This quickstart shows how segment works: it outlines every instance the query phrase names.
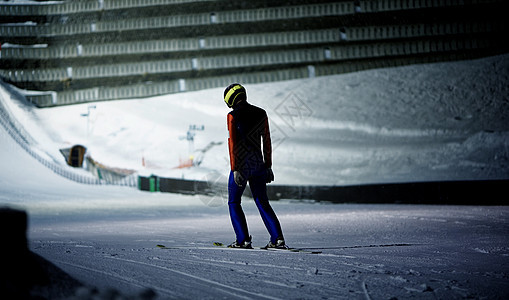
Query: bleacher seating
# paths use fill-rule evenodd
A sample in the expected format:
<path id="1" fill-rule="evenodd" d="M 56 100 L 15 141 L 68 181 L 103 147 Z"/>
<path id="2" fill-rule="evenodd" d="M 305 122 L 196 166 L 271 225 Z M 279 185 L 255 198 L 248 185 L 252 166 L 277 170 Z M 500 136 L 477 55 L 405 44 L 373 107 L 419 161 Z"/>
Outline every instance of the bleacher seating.
<path id="1" fill-rule="evenodd" d="M 351 1 L 303 0 L 281 1 L 169 0 L 83 0 L 77 1 L 17 3 L 5 2 L 0 4 L 0 79 L 25 90 L 40 91 L 27 93 L 26 98 L 40 107 L 129 98 L 136 98 L 225 86 L 232 82 L 255 83 L 329 75 L 367 69 L 430 62 L 473 58 L 507 52 L 509 48 L 504 38 L 508 32 L 508 21 L 504 14 L 508 7 L 505 0 L 379 0 Z"/>

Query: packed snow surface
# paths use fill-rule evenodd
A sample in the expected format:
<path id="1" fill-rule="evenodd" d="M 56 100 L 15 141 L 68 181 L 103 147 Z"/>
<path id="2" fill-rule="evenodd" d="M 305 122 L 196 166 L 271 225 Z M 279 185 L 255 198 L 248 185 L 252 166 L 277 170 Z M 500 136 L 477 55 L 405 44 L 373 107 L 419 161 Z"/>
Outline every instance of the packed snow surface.
<path id="1" fill-rule="evenodd" d="M 105 289 L 113 287 L 127 294 L 135 294 L 145 288 L 152 288 L 161 299 L 384 299 L 466 299 L 506 299 L 509 295 L 509 247 L 507 233 L 509 229 L 509 209 L 505 207 L 468 207 L 449 206 L 322 204 L 284 202 L 273 202 L 273 206 L 280 219 L 288 245 L 323 251 L 318 254 L 216 248 L 211 244 L 215 241 L 228 243 L 234 240 L 226 206 L 211 208 L 200 204 L 194 196 L 166 195 L 166 202 L 183 204 L 156 208 L 144 207 L 123 211 L 98 205 L 95 212 L 70 212 L 57 216 L 40 216 L 32 218 L 30 235 L 32 249 L 81 281 Z M 243 202 L 255 246 L 264 246 L 269 238 L 252 200 Z M 156 201 L 150 197 L 140 197 L 140 201 Z M 160 249 L 155 245 L 164 245 L 171 249 Z M 195 204 L 183 206 L 186 201 Z"/>
<path id="2" fill-rule="evenodd" d="M 103 289 L 114 288 L 126 294 L 133 294 L 144 288 L 154 289 L 159 299 L 252 298 L 406 299 L 508 298 L 509 294 L 509 209 L 505 207 L 330 204 L 287 200 L 272 202 L 289 246 L 319 250 L 321 254 L 221 249 L 211 245 L 216 241 L 228 243 L 234 240 L 225 198 L 219 206 L 209 207 L 210 197 L 142 192 L 128 187 L 82 185 L 58 176 L 42 165 L 18 145 L 0 125 L 0 204 L 26 209 L 30 216 L 29 232 L 30 248 L 85 284 Z M 485 179 L 508 179 L 509 159 L 509 88 L 508 84 L 509 56 L 505 55 L 473 61 L 412 66 L 294 81 L 246 86 L 250 102 L 267 109 L 273 132 L 276 183 L 330 185 L 430 180 Z M 228 174 L 226 119 L 227 109 L 222 102 L 223 88 L 140 100 L 127 100 L 34 110 L 0 88 L 2 103 L 32 137 L 32 146 L 39 154 L 64 164 L 58 148 L 79 143 L 87 146 L 94 159 L 111 166 L 135 169 L 142 173 L 198 179 L 209 172 Z M 189 169 L 171 169 L 190 154 L 188 140 L 181 139 L 192 124 L 205 127 L 205 131 L 196 131 L 194 150 L 202 149 L 212 142 L 224 142 L 205 153 L 200 166 Z M 247 197 L 243 202 L 254 246 L 264 246 L 269 238 L 254 204 Z M 89 118 L 80 116 L 88 111 L 91 104 Z M 159 243 L 172 249 L 156 248 Z"/>

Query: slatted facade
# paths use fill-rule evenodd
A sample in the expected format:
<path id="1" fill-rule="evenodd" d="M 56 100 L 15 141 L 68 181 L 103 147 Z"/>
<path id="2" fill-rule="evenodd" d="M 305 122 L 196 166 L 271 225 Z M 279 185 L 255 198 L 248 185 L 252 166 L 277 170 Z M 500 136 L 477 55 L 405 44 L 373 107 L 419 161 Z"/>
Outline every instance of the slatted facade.
<path id="1" fill-rule="evenodd" d="M 328 75 L 368 69 L 418 63 L 464 59 L 506 53 L 509 49 L 505 41 L 508 31 L 508 21 L 504 14 L 508 7 L 504 0 L 416 0 L 318 1 L 304 0 L 282 1 L 164 0 L 82 0 L 17 5 L 9 2 L 0 4 L 0 79 L 23 89 L 41 92 L 28 94 L 27 98 L 40 107 L 129 98 L 136 98 L 225 86 L 232 82 L 255 83 Z"/>

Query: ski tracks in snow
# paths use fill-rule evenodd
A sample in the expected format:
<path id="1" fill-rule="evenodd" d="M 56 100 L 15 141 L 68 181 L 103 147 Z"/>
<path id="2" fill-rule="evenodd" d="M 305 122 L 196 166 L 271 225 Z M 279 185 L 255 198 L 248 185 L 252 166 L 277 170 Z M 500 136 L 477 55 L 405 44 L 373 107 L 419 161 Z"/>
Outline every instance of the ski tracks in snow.
<path id="1" fill-rule="evenodd" d="M 60 259 L 53 261 L 58 265 L 68 271 L 73 269 L 78 272 L 71 271 L 70 273 L 89 274 L 85 277 L 96 277 L 106 281 L 104 284 L 118 286 L 111 281 L 116 281 L 121 284 L 133 288 L 141 289 L 149 287 L 158 293 L 160 299 L 175 298 L 184 299 L 233 297 L 237 299 L 282 299 L 277 297 L 258 292 L 254 292 L 238 287 L 207 278 L 206 274 L 202 276 L 195 275 L 190 272 L 184 272 L 171 265 L 162 265 L 144 261 L 145 259 L 155 261 L 159 259 L 152 256 L 146 257 L 142 256 L 137 259 L 122 257 L 116 254 L 111 254 L 103 253 L 101 259 L 112 261 L 109 263 L 98 261 L 100 258 L 92 253 L 93 259 L 88 255 L 82 256 L 85 258 L 83 262 L 71 262 Z M 188 264 L 190 260 L 177 260 L 184 261 Z"/>
<path id="2" fill-rule="evenodd" d="M 178 261 L 189 266 L 195 265 L 206 270 L 219 271 L 226 281 L 233 282 L 234 286 L 242 285 L 251 290 L 256 289 L 258 294 L 268 294 L 276 297 L 282 295 L 286 298 L 312 297 L 320 297 L 340 299 L 346 299 L 362 295 L 362 291 L 354 287 L 364 272 L 374 271 L 363 265 L 347 261 L 356 258 L 352 256 L 332 253 L 311 255 L 306 253 L 251 251 L 236 250 L 216 248 L 190 248 L 186 250 L 180 249 L 173 249 L 169 251 L 164 251 L 165 255 L 159 255 L 154 259 L 171 263 L 175 259 L 172 255 L 179 255 Z M 356 271 L 345 272 L 345 268 L 351 269 Z M 187 252 L 185 257 L 178 253 Z"/>
<path id="3" fill-rule="evenodd" d="M 205 285 L 207 288 L 211 288 L 216 290 L 221 293 L 225 293 L 238 298 L 252 299 L 253 297 L 257 298 L 270 299 L 282 299 L 260 293 L 251 292 L 244 289 L 221 283 L 204 277 L 193 275 L 189 273 L 177 270 L 167 267 L 135 260 L 123 258 L 115 257 L 108 257 L 111 259 L 117 260 L 129 263 L 146 266 L 159 269 L 183 276 L 185 278 L 197 280 L 193 282 L 193 289 L 196 289 L 197 283 L 196 281 L 198 281 Z"/>
<path id="4" fill-rule="evenodd" d="M 469 281 L 475 279 L 482 285 L 491 281 L 502 282 L 504 274 L 473 274 L 471 270 L 455 269 L 463 261 L 458 261 L 455 255 L 442 256 L 437 259 L 428 256 L 430 250 L 436 252 L 436 245 L 424 244 L 418 245 L 396 243 L 362 246 L 329 247 L 323 254 L 314 254 L 255 251 L 230 251 L 222 249 L 176 248 L 176 249 L 109 247 L 96 242 L 52 242 L 36 243 L 38 252 L 45 256 L 77 279 L 100 288 L 111 286 L 131 292 L 145 288 L 152 288 L 161 299 L 176 298 L 182 299 L 211 298 L 263 299 L 300 298 L 367 299 L 416 297 L 422 299 L 432 299 L 452 297 L 469 297 L 478 295 L 476 289 L 469 288 Z M 473 250 L 472 255 L 480 255 Z"/>
<path id="5" fill-rule="evenodd" d="M 231 297 L 239 299 L 274 299 L 304 297 L 322 297 L 339 299 L 358 298 L 372 299 L 370 295 L 378 295 L 385 289 L 380 284 L 389 282 L 393 289 L 415 293 L 420 287 L 392 274 L 381 265 L 359 261 L 360 257 L 342 254 L 346 250 L 380 248 L 372 246 L 330 247 L 326 253 L 313 255 L 301 253 L 253 251 L 231 251 L 219 248 L 178 248 L 172 249 L 146 248 L 138 249 L 104 248 L 95 243 L 64 243 L 45 244 L 53 248 L 51 252 L 63 252 L 70 255 L 62 255 L 52 260 L 72 275 L 79 274 L 78 280 L 100 282 L 106 286 L 126 286 L 134 292 L 133 288 L 140 289 L 150 287 L 163 299 L 170 298 L 214 298 Z M 400 248 L 392 244 L 388 248 Z"/>
<path id="6" fill-rule="evenodd" d="M 197 218 L 195 226 L 185 230 L 181 229 L 172 238 L 144 240 L 139 232 L 125 232 L 133 227 L 118 229 L 108 226 L 108 234 L 97 234 L 94 227 L 50 227 L 47 232 L 40 229 L 31 233 L 38 237 L 31 241 L 33 251 L 51 261 L 75 278 L 87 284 L 101 288 L 113 287 L 129 293 L 136 292 L 140 287 L 151 288 L 163 299 L 243 298 L 258 299 L 300 298 L 359 299 L 407 299 L 507 298 L 509 291 L 507 262 L 508 258 L 507 237 L 507 209 L 500 207 L 400 206 L 330 206 L 344 211 L 340 218 L 328 219 L 325 224 L 313 224 L 314 228 L 324 228 L 318 236 L 315 231 L 306 232 L 299 218 L 292 223 L 286 218 L 288 234 L 294 240 L 307 241 L 295 247 L 323 246 L 321 255 L 275 251 L 258 251 L 230 250 L 217 247 L 202 247 L 211 243 L 201 226 L 206 223 Z M 315 218 L 323 220 L 331 214 L 323 211 L 323 206 L 303 205 L 303 211 L 317 210 Z M 198 236 L 197 242 L 185 247 L 187 241 L 180 236 Z M 348 218 L 348 208 L 357 210 L 353 218 Z M 169 249 L 156 248 L 157 243 L 165 243 Z M 151 237 L 158 235 L 158 231 L 150 231 Z"/>

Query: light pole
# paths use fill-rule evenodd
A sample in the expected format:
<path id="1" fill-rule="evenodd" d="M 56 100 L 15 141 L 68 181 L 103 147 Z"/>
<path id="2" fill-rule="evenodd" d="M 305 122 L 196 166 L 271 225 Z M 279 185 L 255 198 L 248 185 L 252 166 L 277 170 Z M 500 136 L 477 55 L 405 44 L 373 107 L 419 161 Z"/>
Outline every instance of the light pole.
<path id="1" fill-rule="evenodd" d="M 87 108 L 87 113 L 82 113 L 81 116 L 83 117 L 87 117 L 87 140 L 89 137 L 89 132 L 90 111 L 92 109 L 96 109 L 96 105 L 89 105 Z"/>

